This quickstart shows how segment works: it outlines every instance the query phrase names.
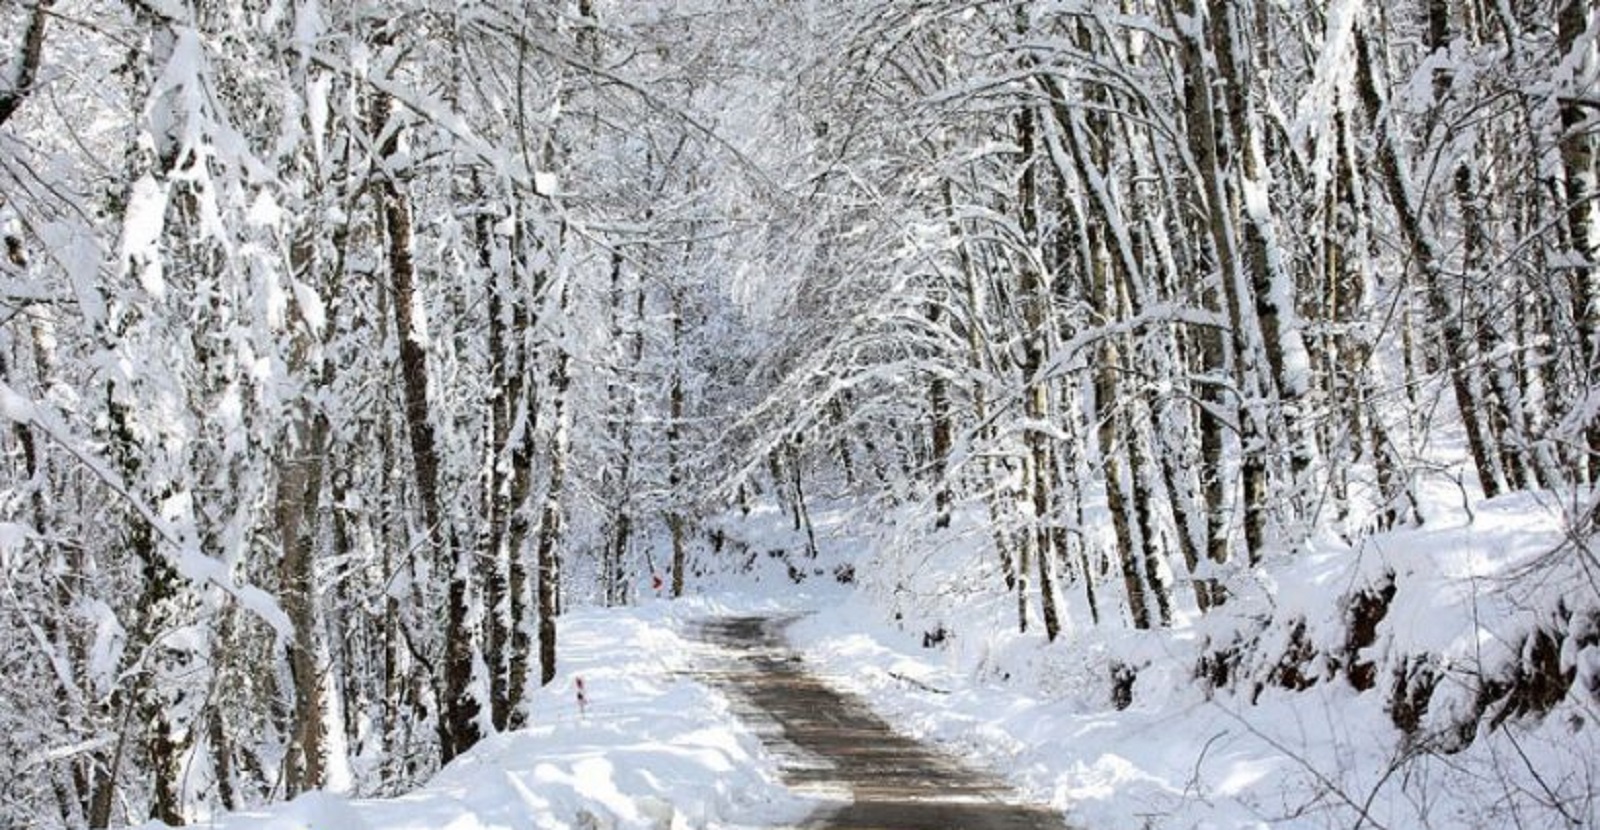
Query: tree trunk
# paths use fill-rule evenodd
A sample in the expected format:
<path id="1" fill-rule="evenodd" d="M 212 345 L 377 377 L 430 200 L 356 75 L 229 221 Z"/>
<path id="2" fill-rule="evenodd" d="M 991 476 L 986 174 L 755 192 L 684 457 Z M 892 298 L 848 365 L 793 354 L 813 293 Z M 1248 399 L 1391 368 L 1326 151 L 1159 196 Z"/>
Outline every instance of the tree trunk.
<path id="1" fill-rule="evenodd" d="M 815 530 L 810 517 L 808 504 L 803 485 L 802 459 L 800 452 L 800 438 L 795 436 L 785 443 L 784 450 L 786 456 L 784 465 L 789 475 L 793 493 L 796 529 L 804 532 L 806 540 L 806 554 L 808 558 L 815 558 L 819 553 L 816 541 Z"/>
<path id="2" fill-rule="evenodd" d="M 1049 386 L 1042 377 L 1050 326 L 1050 290 L 1042 268 L 1039 240 L 1036 129 L 1037 114 L 1033 106 L 1025 106 L 1016 118 L 1022 168 L 1017 197 L 1020 227 L 1029 249 L 1019 271 L 1018 299 L 1022 307 L 1022 361 L 1020 367 L 1024 389 L 1025 446 L 1023 482 L 1027 491 L 1029 523 L 1024 535 L 1024 558 L 1032 558 L 1037 564 L 1041 595 L 1040 602 L 1047 640 L 1052 641 L 1060 634 L 1052 578 L 1053 540 L 1048 530 L 1055 470 L 1051 461 L 1050 438 L 1045 428 L 1050 418 Z M 1025 33 L 1025 7 L 1018 7 L 1019 25 Z M 1019 611 L 1023 628 L 1027 623 L 1025 605 Z"/>
<path id="3" fill-rule="evenodd" d="M 324 786 L 326 769 L 325 701 L 324 672 L 318 660 L 319 650 L 316 605 L 317 588 L 314 575 L 314 548 L 322 472 L 318 437 L 302 422 L 292 430 L 287 442 L 289 457 L 280 461 L 274 509 L 282 555 L 280 566 L 284 587 L 283 608 L 294 628 L 293 640 L 288 644 L 290 670 L 294 688 L 294 716 L 284 786 L 287 797 Z M 309 413 L 301 412 L 298 419 L 310 418 Z"/>
<path id="4" fill-rule="evenodd" d="M 1120 416 L 1116 407 L 1119 391 L 1117 375 L 1122 359 L 1117 337 L 1106 337 L 1101 341 L 1095 361 L 1097 368 L 1094 373 L 1094 418 L 1098 425 L 1097 446 L 1103 469 L 1104 485 L 1116 543 L 1117 556 L 1132 623 L 1135 628 L 1145 629 L 1151 626 L 1148 596 L 1140 574 L 1128 495 L 1125 486 L 1123 450 L 1118 441 Z M 1101 238 L 1103 231 L 1091 224 L 1092 273 L 1090 290 L 1103 315 L 1115 305 L 1110 261 Z"/>
<path id="5" fill-rule="evenodd" d="M 519 222 L 512 236 L 512 267 L 519 281 L 510 292 L 510 338 L 506 359 L 515 370 L 508 370 L 506 397 L 511 423 L 508 436 L 509 480 L 506 559 L 509 642 L 506 694 L 508 707 L 506 729 L 519 729 L 526 721 L 523 699 L 530 676 L 533 640 L 529 610 L 529 580 L 526 545 L 532 530 L 531 519 L 535 510 L 532 493 L 536 424 L 538 410 L 537 385 L 529 380 L 533 365 L 531 343 L 536 321 L 530 311 L 532 299 L 544 291 L 544 276 L 534 275 L 534 286 L 522 286 L 520 280 L 528 276 L 527 229 Z"/>
<path id="6" fill-rule="evenodd" d="M 27 23 L 21 39 L 21 53 L 12 65 L 13 72 L 12 77 L 3 79 L 5 86 L 0 89 L 0 126 L 4 125 L 15 113 L 24 101 L 33 91 L 41 63 L 43 47 L 51 8 L 55 0 L 35 0 L 32 10 L 28 14 Z"/>
<path id="7" fill-rule="evenodd" d="M 669 416 L 666 437 L 667 442 L 669 499 L 673 501 L 668 518 L 672 549 L 671 572 L 671 595 L 675 598 L 682 597 L 685 583 L 686 560 L 684 519 L 681 506 L 684 494 L 679 491 L 682 485 L 681 454 L 682 428 L 685 412 L 685 395 L 682 373 L 684 315 L 681 298 L 676 291 L 672 293 L 672 321 L 673 355 L 669 394 Z"/>
<path id="8" fill-rule="evenodd" d="M 634 333 L 630 339 L 622 325 L 626 301 L 624 259 L 619 251 L 613 251 L 611 261 L 610 323 L 612 340 L 617 346 L 617 363 L 607 379 L 607 396 L 611 406 L 610 426 L 612 437 L 620 446 L 616 462 L 618 466 L 612 478 L 612 501 L 611 532 L 602 557 L 602 589 L 607 606 L 624 605 L 628 600 L 628 578 L 626 572 L 626 561 L 633 530 L 632 502 L 633 424 L 635 409 L 633 391 L 619 381 L 619 376 L 636 371 L 642 356 L 642 308 L 636 308 Z M 634 294 L 642 304 L 643 291 L 638 289 Z"/>
<path id="9" fill-rule="evenodd" d="M 1480 397 L 1467 365 L 1471 352 L 1464 330 L 1460 309 L 1456 308 L 1442 272 L 1443 266 L 1432 239 L 1423 228 L 1417 206 L 1407 183 L 1404 163 L 1390 128 L 1381 125 L 1382 101 L 1372 70 L 1372 55 L 1365 24 L 1359 21 L 1354 27 L 1356 83 L 1368 119 L 1379 127 L 1376 141 L 1380 174 L 1415 265 L 1422 273 L 1429 309 L 1440 328 L 1443 349 L 1455 402 L 1464 423 L 1476 472 L 1485 496 L 1492 497 L 1505 490 L 1505 480 L 1483 425 Z"/>
<path id="10" fill-rule="evenodd" d="M 988 364 L 983 333 L 986 305 L 986 294 L 964 230 L 957 214 L 952 181 L 945 179 L 942 186 L 946 220 L 951 236 L 956 242 L 956 254 L 959 265 L 966 308 L 965 327 L 968 365 L 975 372 L 982 372 Z M 1014 590 L 1016 578 L 1015 568 L 1005 532 L 1005 504 L 994 483 L 1000 480 L 991 454 L 985 452 L 979 462 L 979 470 L 989 519 L 990 533 L 1006 590 Z M 986 445 L 994 441 L 994 428 L 989 419 L 987 395 L 981 385 L 975 385 L 972 391 L 972 413 L 977 426 L 976 440 Z"/>
<path id="11" fill-rule="evenodd" d="M 952 447 L 952 425 L 950 409 L 949 382 L 942 374 L 935 373 L 929 380 L 928 397 L 931 425 L 932 476 L 934 483 L 935 529 L 945 529 L 951 525 L 952 493 L 949 477 L 949 457 Z M 927 304 L 927 317 L 930 328 L 936 329 L 941 325 L 944 311 L 943 303 L 936 299 Z"/>
<path id="12" fill-rule="evenodd" d="M 1272 381 L 1262 383 L 1263 391 L 1275 391 L 1270 404 L 1282 417 L 1290 462 L 1287 507 L 1289 523 L 1298 528 L 1305 501 L 1310 497 L 1307 474 L 1317 455 L 1313 432 L 1306 427 L 1308 398 L 1311 391 L 1311 364 L 1296 317 L 1295 283 L 1283 264 L 1284 252 L 1279 248 L 1271 205 L 1271 173 L 1249 86 L 1251 77 L 1241 52 L 1249 43 L 1240 31 L 1246 11 L 1239 0 L 1227 0 L 1223 11 L 1211 19 L 1213 48 L 1228 111 L 1228 130 L 1239 158 L 1237 186 L 1244 219 L 1239 238 L 1243 273 L 1238 290 L 1242 300 L 1247 295 L 1253 305 L 1253 316 L 1241 304 L 1238 316 L 1260 340 Z"/>
<path id="13" fill-rule="evenodd" d="M 538 638 L 541 685 L 548 685 L 555 677 L 557 666 L 557 618 L 560 612 L 560 578 L 562 559 L 558 548 L 563 532 L 563 499 L 571 440 L 568 407 L 568 390 L 570 383 L 569 356 L 564 345 L 557 342 L 549 380 L 555 434 L 551 450 L 549 483 L 540 524 L 537 555 Z M 564 280 L 559 287 L 558 315 L 565 318 L 568 304 L 568 288 Z"/>
<path id="14" fill-rule="evenodd" d="M 1123 357 L 1125 334 L 1109 333 L 1098 339 L 1094 376 L 1094 418 L 1098 426 L 1097 442 L 1103 466 L 1108 507 L 1111 512 L 1119 562 L 1134 626 L 1147 629 L 1156 619 L 1165 624 L 1171 619 L 1165 586 L 1158 579 L 1161 554 L 1150 511 L 1155 497 L 1148 486 L 1147 451 L 1141 431 L 1135 425 L 1130 412 L 1139 402 L 1120 387 L 1119 374 L 1128 370 Z M 1109 176 L 1110 164 L 1109 143 L 1115 140 L 1108 124 L 1098 117 L 1092 121 L 1058 103 L 1052 111 L 1071 155 L 1072 169 L 1062 175 L 1075 175 L 1090 193 L 1085 218 L 1084 244 L 1087 251 L 1087 278 L 1083 293 L 1091 305 L 1095 321 L 1105 323 L 1137 314 L 1142 307 L 1143 279 L 1134 236 Z M 1088 32 L 1080 32 L 1080 45 L 1093 46 Z M 1160 613 L 1152 620 L 1151 602 Z M 1104 97 L 1103 90 L 1090 94 Z"/>
<path id="15" fill-rule="evenodd" d="M 444 638 L 444 654 L 438 727 L 442 761 L 447 762 L 476 743 L 480 737 L 477 719 L 481 706 L 472 689 L 473 639 L 467 625 L 470 570 L 463 552 L 446 529 L 439 490 L 440 464 L 429 407 L 427 355 L 415 309 L 417 299 L 416 276 L 412 256 L 413 230 L 410 200 L 392 169 L 379 177 L 378 185 L 388 247 L 393 314 L 399 345 L 405 416 L 412 454 L 412 466 L 428 544 L 434 558 L 448 569 Z M 374 108 L 370 133 L 387 136 L 379 155 L 386 160 L 399 155 L 398 130 L 389 128 L 392 102 L 388 95 L 380 95 Z"/>
<path id="16" fill-rule="evenodd" d="M 134 384 L 113 379 L 106 382 L 106 444 L 122 480 L 130 483 L 131 498 L 145 506 L 127 515 L 121 546 L 140 567 L 140 588 L 117 676 L 129 679 L 111 695 L 110 712 L 123 726 L 108 766 L 97 772 L 89 813 L 90 827 L 108 827 L 116 797 L 121 764 L 131 741 L 139 741 L 151 779 L 148 786 L 150 818 L 174 825 L 184 824 L 182 764 L 196 725 L 172 720 L 182 712 L 174 705 L 180 683 L 193 681 L 190 646 L 164 638 L 192 623 L 192 597 L 186 596 L 184 581 L 160 546 L 160 534 L 146 510 L 174 495 L 178 488 L 169 477 L 175 472 L 151 463 L 155 442 L 142 437 L 137 413 L 131 408 L 138 392 Z M 180 129 L 184 116 L 164 93 L 147 101 L 152 115 L 141 131 L 151 139 L 150 146 L 140 142 L 129 148 L 126 204 L 140 181 L 158 189 L 171 218 L 163 212 L 161 233 L 166 240 L 178 238 L 193 216 L 180 204 L 194 195 L 183 191 L 174 198 L 175 182 L 172 176 L 179 150 L 172 131 Z M 129 350 L 125 339 L 145 317 L 162 311 L 160 297 L 148 290 L 100 327 L 101 345 L 109 355 Z M 151 52 L 134 74 L 142 78 L 161 70 L 171 58 L 178 38 L 167 26 L 151 22 Z M 130 271 L 150 265 L 129 260 L 125 265 Z M 109 289 L 102 289 L 102 302 L 111 300 Z"/>
<path id="17" fill-rule="evenodd" d="M 1594 378 L 1600 375 L 1600 173 L 1596 169 L 1600 137 L 1592 125 L 1584 126 L 1592 116 L 1593 87 L 1589 87 L 1589 107 L 1582 100 L 1584 92 L 1575 85 L 1561 98 L 1560 115 L 1562 130 L 1560 149 L 1564 176 L 1567 232 L 1571 240 L 1574 271 L 1573 316 L 1578 325 L 1577 376 L 1590 379 L 1586 390 L 1593 394 Z M 1562 0 L 1558 13 L 1558 59 L 1569 65 L 1575 79 L 1593 78 L 1597 57 L 1594 42 L 1597 14 L 1593 0 Z M 1583 436 L 1587 449 L 1587 475 L 1590 482 L 1600 482 L 1600 418 L 1590 414 Z"/>
<path id="18" fill-rule="evenodd" d="M 81 545 L 58 545 L 47 537 L 53 524 L 50 506 L 51 467 L 30 421 L 13 421 L 11 430 L 22 456 L 29 518 L 42 543 L 41 555 L 58 573 L 54 576 L 49 609 L 41 623 L 49 641 L 65 663 L 56 714 L 60 726 L 80 725 L 88 714 L 82 700 L 90 644 L 77 620 L 79 598 L 87 599 L 86 584 L 91 576 L 85 550 Z M 63 820 L 70 826 L 81 826 L 91 797 L 91 769 L 104 763 L 103 752 L 96 750 L 66 762 L 68 781 L 56 784 Z M 37 389 L 49 389 L 55 377 L 54 342 L 51 308 L 40 306 L 28 308 Z M 30 263 L 22 237 L 8 232 L 3 239 L 6 259 L 27 281 Z M 21 380 L 13 375 L 7 355 L 0 351 L 0 380 L 20 390 Z"/>
<path id="19" fill-rule="evenodd" d="M 283 456 L 279 458 L 273 514 L 281 553 L 279 566 L 284 589 L 283 608 L 294 628 L 292 640 L 286 644 L 295 697 L 293 723 L 285 766 L 284 794 L 291 796 L 323 787 L 326 779 L 326 671 L 319 658 L 323 651 L 319 636 L 315 563 L 328 426 L 308 397 L 293 404 L 283 441 Z M 296 277 L 313 286 L 317 268 L 315 242 L 309 228 L 299 228 L 290 249 L 290 265 Z M 298 326 L 291 336 L 290 371 L 303 376 L 308 374 L 311 331 Z"/>
<path id="20" fill-rule="evenodd" d="M 488 427 L 483 473 L 479 544 L 475 559 L 485 606 L 482 625 L 483 657 L 488 672 L 490 721 L 496 730 L 506 730 L 513 702 L 509 695 L 510 612 L 508 598 L 508 560 L 516 554 L 507 545 L 510 512 L 514 509 L 510 491 L 511 463 L 510 432 L 513 401 L 510 395 L 510 375 L 521 368 L 511 366 L 513 355 L 507 344 L 508 300 L 515 305 L 506 277 L 496 266 L 491 218 L 486 208 L 487 196 L 475 170 L 472 177 L 474 199 L 481 205 L 472 225 L 477 254 L 477 264 L 483 273 L 487 308 L 487 355 L 489 360 Z"/>
<path id="21" fill-rule="evenodd" d="M 1229 322 L 1229 339 L 1233 354 L 1233 392 L 1242 401 L 1233 407 L 1239 423 L 1245 546 L 1251 564 L 1257 562 L 1265 546 L 1266 470 L 1264 441 L 1266 436 L 1259 405 L 1254 354 L 1248 335 L 1256 323 L 1247 311 L 1240 273 L 1242 266 L 1234 229 L 1228 184 L 1218 140 L 1227 127 L 1217 117 L 1217 104 L 1213 97 L 1213 66 L 1220 62 L 1207 38 L 1209 6 L 1192 0 L 1177 0 L 1177 14 L 1193 22 L 1180 28 L 1180 52 L 1185 75 L 1186 137 L 1200 176 L 1205 215 L 1223 308 Z M 1225 525 L 1221 522 L 1224 487 L 1219 466 L 1212 468 L 1204 490 L 1210 511 L 1208 552 L 1213 563 L 1222 564 L 1228 557 Z M 1207 427 L 1203 421 L 1202 444 L 1204 457 L 1220 458 L 1221 436 L 1214 422 Z M 1219 333 L 1216 342 L 1203 341 L 1203 357 L 1209 369 L 1219 372 L 1224 364 Z M 1208 402 L 1220 403 L 1220 389 Z"/>

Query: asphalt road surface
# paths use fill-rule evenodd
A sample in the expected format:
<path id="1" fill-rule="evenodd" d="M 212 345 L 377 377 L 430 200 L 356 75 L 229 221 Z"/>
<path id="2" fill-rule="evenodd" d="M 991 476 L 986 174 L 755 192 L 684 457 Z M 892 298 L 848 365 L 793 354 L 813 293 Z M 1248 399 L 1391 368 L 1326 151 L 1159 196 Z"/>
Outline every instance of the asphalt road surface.
<path id="1" fill-rule="evenodd" d="M 838 794 L 841 805 L 811 819 L 804 830 L 1068 830 L 1057 814 L 1046 808 L 1020 804 L 1004 785 L 929 747 L 896 733 L 857 697 L 835 689 L 811 673 L 797 654 L 785 644 L 781 631 L 792 619 L 756 617 L 727 617 L 701 623 L 697 637 L 721 648 L 729 658 L 701 674 L 729 694 L 742 716 L 781 757 L 787 782 L 798 789 Z"/>

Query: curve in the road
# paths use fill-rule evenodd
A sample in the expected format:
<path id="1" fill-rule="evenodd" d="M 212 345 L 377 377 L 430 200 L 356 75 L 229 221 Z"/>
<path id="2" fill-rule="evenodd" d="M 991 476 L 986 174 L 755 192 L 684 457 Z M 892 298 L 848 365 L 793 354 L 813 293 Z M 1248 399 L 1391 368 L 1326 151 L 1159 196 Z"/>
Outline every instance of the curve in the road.
<path id="1" fill-rule="evenodd" d="M 1016 803 L 1006 787 L 942 754 L 895 732 L 857 697 L 837 690 L 807 670 L 801 658 L 785 644 L 781 631 L 793 618 L 727 617 L 707 621 L 698 626 L 698 637 L 725 650 L 735 658 L 703 674 L 741 704 L 740 713 L 782 757 L 786 775 L 795 786 L 848 792 L 851 800 L 808 823 L 807 830 L 1067 830 L 1057 814 L 1045 809 Z"/>

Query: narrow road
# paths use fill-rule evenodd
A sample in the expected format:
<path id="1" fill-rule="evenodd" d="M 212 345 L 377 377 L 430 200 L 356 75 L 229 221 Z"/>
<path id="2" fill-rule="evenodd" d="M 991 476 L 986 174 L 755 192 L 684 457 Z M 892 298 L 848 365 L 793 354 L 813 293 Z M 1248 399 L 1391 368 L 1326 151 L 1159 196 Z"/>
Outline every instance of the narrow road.
<path id="1" fill-rule="evenodd" d="M 784 772 L 792 787 L 849 795 L 850 801 L 804 825 L 807 830 L 1067 830 L 1051 810 L 1017 804 L 1004 785 L 894 731 L 858 698 L 833 688 L 808 671 L 800 657 L 784 643 L 781 631 L 793 619 L 731 616 L 701 623 L 695 635 L 732 655 L 732 659 L 702 674 L 734 698 L 742 716 L 783 759 Z"/>

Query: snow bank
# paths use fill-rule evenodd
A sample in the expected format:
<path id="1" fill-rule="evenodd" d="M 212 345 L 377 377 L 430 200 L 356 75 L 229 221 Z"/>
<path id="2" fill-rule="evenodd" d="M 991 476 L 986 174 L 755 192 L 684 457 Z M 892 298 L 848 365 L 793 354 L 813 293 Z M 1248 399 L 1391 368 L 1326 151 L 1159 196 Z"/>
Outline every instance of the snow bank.
<path id="1" fill-rule="evenodd" d="M 755 735 L 736 722 L 726 698 L 687 675 L 705 648 L 684 637 L 687 621 L 735 609 L 725 603 L 698 599 L 672 603 L 656 601 L 634 609 L 579 609 L 562 617 L 562 668 L 555 681 L 532 697 L 532 728 L 491 736 L 448 765 L 420 790 L 393 799 L 353 799 L 318 791 L 261 811 L 214 817 L 206 826 L 227 830 L 703 830 L 779 826 L 807 815 L 816 804 L 789 794 L 779 781 L 774 762 Z M 580 710 L 575 692 L 582 677 L 588 705 Z"/>
<path id="2" fill-rule="evenodd" d="M 1005 592 L 976 520 L 942 535 L 903 530 L 898 550 L 857 565 L 866 585 L 852 599 L 794 625 L 790 636 L 820 672 L 862 696 L 905 733 L 938 743 L 1007 777 L 1027 796 L 1060 808 L 1074 825 L 1106 830 L 1162 828 L 1587 826 L 1600 811 L 1600 698 L 1581 679 L 1600 677 L 1592 598 L 1580 555 L 1549 563 L 1549 552 L 1560 550 L 1580 499 L 1519 493 L 1453 512 L 1432 511 L 1428 526 L 1379 534 L 1354 545 L 1330 538 L 1239 578 L 1228 606 L 1203 617 L 1188 609 L 1175 629 L 1148 633 L 1085 623 L 1081 586 L 1064 586 L 1063 637 L 1048 645 L 1034 618 L 1030 633 L 1016 633 L 1016 600 Z M 1510 682 L 1530 659 L 1532 631 L 1559 630 L 1559 662 L 1581 678 L 1550 710 L 1518 705 Z M 1390 585 L 1394 588 L 1368 640 L 1349 654 L 1351 598 Z M 1416 692 L 1403 681 L 1421 665 L 1433 674 L 1419 722 L 1398 728 L 1395 700 Z M 1196 676 L 1205 655 L 1232 648 L 1232 675 L 1217 689 Z M 1132 704 L 1119 711 L 1110 691 L 1117 666 L 1132 669 Z M 1349 670 L 1357 659 L 1371 668 L 1367 689 L 1351 684 Z M 1102 614 L 1118 613 L 1114 598 L 1101 596 Z"/>

